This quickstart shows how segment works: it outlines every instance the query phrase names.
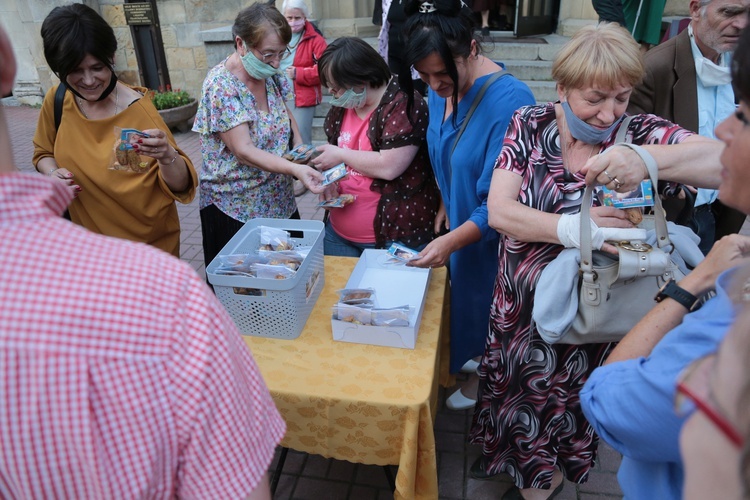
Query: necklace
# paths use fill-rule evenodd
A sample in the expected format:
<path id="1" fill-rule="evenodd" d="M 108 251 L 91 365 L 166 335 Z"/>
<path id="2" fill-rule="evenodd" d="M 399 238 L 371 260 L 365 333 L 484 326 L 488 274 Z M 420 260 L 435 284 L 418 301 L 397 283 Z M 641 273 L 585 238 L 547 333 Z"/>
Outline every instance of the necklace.
<path id="1" fill-rule="evenodd" d="M 119 109 L 119 86 L 115 86 L 115 105 L 114 112 L 113 116 L 117 114 Z M 77 97 L 79 108 L 84 115 L 85 119 L 89 119 L 88 115 L 85 110 L 83 106 L 83 102 L 84 100 L 79 97 Z"/>
<path id="2" fill-rule="evenodd" d="M 293 34 L 292 38 L 292 42 L 288 45 L 289 50 L 291 50 L 295 49 L 300 42 L 302 38 L 304 32 L 300 32 L 296 42 L 292 43 L 294 40 L 296 34 Z"/>
<path id="3" fill-rule="evenodd" d="M 559 126 L 559 130 L 558 133 L 561 146 L 562 158 L 563 167 L 567 170 L 572 173 L 576 173 L 580 170 L 580 166 L 577 171 L 573 171 L 568 163 L 568 157 L 567 142 L 566 137 L 568 133 L 568 128 L 564 116 L 562 118 L 562 122 L 563 126 L 561 131 Z M 591 158 L 596 150 L 600 149 L 600 145 L 595 144 L 591 146 L 591 150 L 588 155 L 587 160 Z"/>

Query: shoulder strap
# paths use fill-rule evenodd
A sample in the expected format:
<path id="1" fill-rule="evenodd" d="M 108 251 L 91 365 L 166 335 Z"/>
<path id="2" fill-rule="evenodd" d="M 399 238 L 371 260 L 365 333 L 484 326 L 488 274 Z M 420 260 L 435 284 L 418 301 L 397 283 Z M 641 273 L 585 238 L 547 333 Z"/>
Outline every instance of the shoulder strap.
<path id="1" fill-rule="evenodd" d="M 54 98 L 54 116 L 55 130 L 56 132 L 59 128 L 61 121 L 63 109 L 63 103 L 67 87 L 63 81 L 58 86 Z"/>
<path id="2" fill-rule="evenodd" d="M 501 70 L 491 75 L 485 82 L 480 89 L 466 115 L 454 141 L 451 151 L 451 157 L 472 116 L 482 99 L 488 88 L 497 80 L 507 75 L 511 75 L 507 71 Z"/>
<path id="3" fill-rule="evenodd" d="M 625 117 L 622 122 L 617 132 L 615 140 L 615 144 L 628 142 L 626 140 L 626 136 L 628 129 L 629 124 L 635 115 L 630 115 Z"/>

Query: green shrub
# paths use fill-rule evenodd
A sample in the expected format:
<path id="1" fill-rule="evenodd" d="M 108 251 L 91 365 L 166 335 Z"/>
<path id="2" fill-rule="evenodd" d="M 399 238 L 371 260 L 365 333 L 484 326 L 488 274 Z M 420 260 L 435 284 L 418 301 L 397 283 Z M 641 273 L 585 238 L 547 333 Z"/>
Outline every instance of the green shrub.
<path id="1" fill-rule="evenodd" d="M 187 91 L 178 89 L 177 90 L 173 90 L 168 86 L 166 91 L 154 91 L 152 99 L 153 103 L 157 110 L 169 109 L 185 105 L 193 101 L 194 99 L 190 97 Z"/>

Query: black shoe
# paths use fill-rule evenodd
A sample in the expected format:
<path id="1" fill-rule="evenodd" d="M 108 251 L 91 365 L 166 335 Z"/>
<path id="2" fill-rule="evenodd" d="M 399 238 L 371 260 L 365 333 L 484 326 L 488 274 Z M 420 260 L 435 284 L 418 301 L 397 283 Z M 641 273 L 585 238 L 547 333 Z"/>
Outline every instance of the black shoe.
<path id="1" fill-rule="evenodd" d="M 502 497 L 501 500 L 524 500 L 524 498 L 517 486 L 513 485 Z M 557 496 L 563 489 L 564 483 L 564 479 L 560 484 L 547 498 L 547 500 L 550 500 Z"/>
<path id="2" fill-rule="evenodd" d="M 472 478 L 481 480 L 486 479 L 492 477 L 497 474 L 488 474 L 485 470 L 483 457 L 481 455 L 472 465 L 469 470 L 469 474 Z"/>
<path id="3" fill-rule="evenodd" d="M 482 27 L 481 30 L 481 35 L 484 37 L 490 37 L 490 28 L 488 27 Z"/>

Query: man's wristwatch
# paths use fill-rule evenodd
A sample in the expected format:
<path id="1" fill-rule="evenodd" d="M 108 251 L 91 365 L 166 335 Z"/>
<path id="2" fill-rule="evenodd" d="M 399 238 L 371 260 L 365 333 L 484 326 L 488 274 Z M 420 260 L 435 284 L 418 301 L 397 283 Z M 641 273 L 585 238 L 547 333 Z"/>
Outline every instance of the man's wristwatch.
<path id="1" fill-rule="evenodd" d="M 669 297 L 681 304 L 689 311 L 693 311 L 698 303 L 698 298 L 692 294 L 677 285 L 674 279 L 669 279 L 660 289 L 654 299 L 655 301 L 660 302 Z"/>

